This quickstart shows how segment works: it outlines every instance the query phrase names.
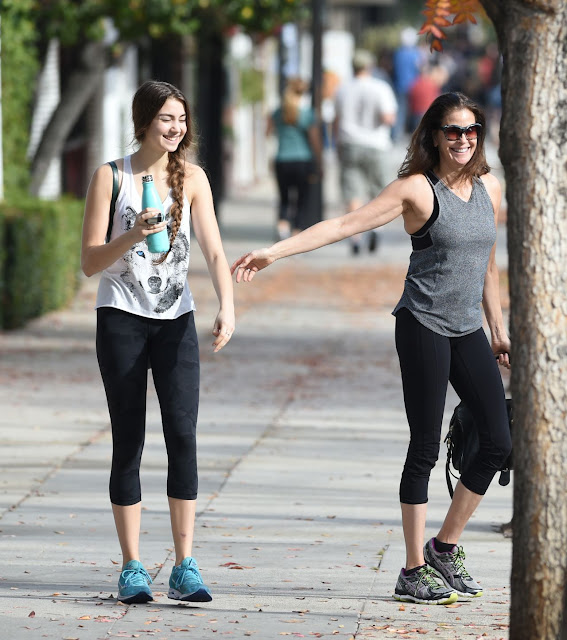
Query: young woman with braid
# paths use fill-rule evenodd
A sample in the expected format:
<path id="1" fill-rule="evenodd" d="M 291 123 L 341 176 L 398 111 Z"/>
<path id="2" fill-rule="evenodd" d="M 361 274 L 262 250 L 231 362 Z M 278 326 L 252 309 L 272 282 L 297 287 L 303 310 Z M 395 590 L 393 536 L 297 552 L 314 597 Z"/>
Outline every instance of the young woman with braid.
<path id="1" fill-rule="evenodd" d="M 147 372 L 151 368 L 160 406 L 168 459 L 167 492 L 176 560 L 169 582 L 169 597 L 178 600 L 203 602 L 212 600 L 192 553 L 197 488 L 196 427 L 199 396 L 199 352 L 193 314 L 195 306 L 187 280 L 190 242 L 190 219 L 196 238 L 204 254 L 220 307 L 213 326 L 213 352 L 217 352 L 229 342 L 235 326 L 232 282 L 217 225 L 209 183 L 202 169 L 184 158 L 192 139 L 188 103 L 180 91 L 166 82 L 148 81 L 139 88 L 133 99 L 132 114 L 138 151 L 116 162 L 120 184 L 110 236 L 106 242 L 113 185 L 113 170 L 107 163 L 96 170 L 88 190 L 83 227 L 82 268 L 87 276 L 101 273 L 97 299 L 97 356 L 108 402 L 112 428 L 113 450 L 110 484 L 110 497 L 124 565 L 118 582 L 118 599 L 126 603 L 142 603 L 152 600 L 151 578 L 140 561 L 139 544 L 141 513 L 141 493 L 139 471 L 145 435 Z M 142 176 L 152 173 L 167 219 L 153 226 L 147 221 L 156 215 L 156 209 L 141 209 Z M 169 231 L 170 250 L 163 254 L 150 254 L 145 238 L 165 228 Z"/>
<path id="2" fill-rule="evenodd" d="M 406 559 L 395 586 L 394 599 L 425 604 L 448 604 L 460 598 L 481 597 L 482 589 L 465 568 L 460 536 L 497 472 L 510 453 L 511 443 L 503 385 L 497 364 L 510 368 L 510 344 L 504 324 L 499 294 L 499 280 L 495 257 L 496 227 L 501 196 L 499 181 L 489 173 L 484 151 L 485 117 L 477 105 L 461 93 L 444 93 L 431 104 L 414 133 L 398 177 L 367 204 L 346 215 L 318 223 L 294 237 L 241 256 L 231 267 L 238 281 L 250 282 L 258 271 L 284 257 L 313 250 L 386 224 L 401 215 L 413 248 L 402 297 L 393 312 L 396 318 L 395 338 L 400 364 L 405 406 L 410 432 L 410 440 L 399 491 L 406 551 Z M 445 400 L 449 382 L 471 411 L 478 426 L 480 450 L 457 484 L 449 510 L 437 535 L 424 545 L 429 477 L 438 457 Z M 491 335 L 490 344 L 482 326 L 482 305 Z"/>

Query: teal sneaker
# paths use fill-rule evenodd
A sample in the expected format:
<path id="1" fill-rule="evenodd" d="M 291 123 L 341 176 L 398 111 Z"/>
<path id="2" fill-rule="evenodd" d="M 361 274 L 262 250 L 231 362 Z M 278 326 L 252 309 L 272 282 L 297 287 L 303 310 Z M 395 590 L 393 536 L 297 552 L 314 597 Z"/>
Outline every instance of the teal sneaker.
<path id="1" fill-rule="evenodd" d="M 169 581 L 169 588 L 168 597 L 175 600 L 194 602 L 208 602 L 212 600 L 209 588 L 204 584 L 196 560 L 191 557 L 186 557 L 179 566 L 174 566 Z"/>
<path id="2" fill-rule="evenodd" d="M 126 604 L 143 603 L 154 600 L 149 584 L 153 580 L 144 568 L 141 562 L 133 560 L 127 563 L 121 572 L 118 584 L 118 600 Z"/>

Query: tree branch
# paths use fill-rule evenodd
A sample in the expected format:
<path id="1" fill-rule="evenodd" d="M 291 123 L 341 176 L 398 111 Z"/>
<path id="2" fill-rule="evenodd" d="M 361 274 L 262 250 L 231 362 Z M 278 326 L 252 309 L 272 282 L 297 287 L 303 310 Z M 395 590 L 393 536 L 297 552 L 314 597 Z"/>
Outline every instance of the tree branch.
<path id="1" fill-rule="evenodd" d="M 68 78 L 65 90 L 58 105 L 45 129 L 32 161 L 30 189 L 32 195 L 37 196 L 48 171 L 52 159 L 61 155 L 65 141 L 92 96 L 100 85 L 106 65 L 106 46 L 99 42 L 90 42 L 85 45 L 81 57 L 81 64 Z"/>

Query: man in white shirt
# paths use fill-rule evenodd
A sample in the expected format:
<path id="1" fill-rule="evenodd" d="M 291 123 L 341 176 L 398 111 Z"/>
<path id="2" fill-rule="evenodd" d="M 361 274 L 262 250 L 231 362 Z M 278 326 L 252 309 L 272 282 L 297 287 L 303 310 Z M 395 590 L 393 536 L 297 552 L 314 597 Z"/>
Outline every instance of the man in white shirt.
<path id="1" fill-rule="evenodd" d="M 388 83 L 373 76 L 374 58 L 370 52 L 358 49 L 353 56 L 353 67 L 354 77 L 339 88 L 336 98 L 336 114 L 335 128 L 341 172 L 341 187 L 347 212 L 353 211 L 376 196 L 386 185 L 384 170 L 387 152 L 392 148 L 391 129 L 395 122 L 397 111 L 397 102 L 393 91 Z M 352 253 L 359 254 L 362 237 L 356 236 L 351 239 Z M 377 232 L 371 231 L 369 241 L 369 250 L 374 251 L 377 245 Z"/>

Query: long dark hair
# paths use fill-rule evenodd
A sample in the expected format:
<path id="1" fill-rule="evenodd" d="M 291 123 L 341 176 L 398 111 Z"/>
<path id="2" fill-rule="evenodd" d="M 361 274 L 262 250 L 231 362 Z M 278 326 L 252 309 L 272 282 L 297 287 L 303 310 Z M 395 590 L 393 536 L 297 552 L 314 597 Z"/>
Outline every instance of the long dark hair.
<path id="1" fill-rule="evenodd" d="M 464 94 L 457 92 L 444 93 L 436 98 L 423 116 L 420 123 L 412 136 L 405 159 L 398 172 L 399 178 L 422 173 L 435 168 L 439 163 L 439 150 L 434 144 L 433 133 L 438 130 L 447 114 L 457 110 L 467 109 L 474 114 L 476 122 L 482 125 L 473 157 L 461 170 L 462 177 L 471 180 L 489 172 L 490 168 L 486 160 L 484 147 L 486 119 L 480 107 Z"/>
<path id="2" fill-rule="evenodd" d="M 172 246 L 179 230 L 182 218 L 184 197 L 183 190 L 185 175 L 185 163 L 186 153 L 191 144 L 193 139 L 191 117 L 189 108 L 186 98 L 180 90 L 171 84 L 161 81 L 150 80 L 143 83 L 135 93 L 132 104 L 132 115 L 135 139 L 140 143 L 144 140 L 145 134 L 154 119 L 168 98 L 172 98 L 179 101 L 183 106 L 186 116 L 187 130 L 185 135 L 174 152 L 169 152 L 167 170 L 169 177 L 168 181 L 172 192 L 173 203 L 170 210 L 172 220 L 170 246 Z M 165 261 L 166 256 L 158 262 Z"/>

